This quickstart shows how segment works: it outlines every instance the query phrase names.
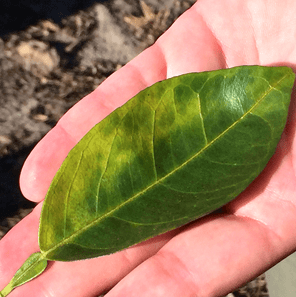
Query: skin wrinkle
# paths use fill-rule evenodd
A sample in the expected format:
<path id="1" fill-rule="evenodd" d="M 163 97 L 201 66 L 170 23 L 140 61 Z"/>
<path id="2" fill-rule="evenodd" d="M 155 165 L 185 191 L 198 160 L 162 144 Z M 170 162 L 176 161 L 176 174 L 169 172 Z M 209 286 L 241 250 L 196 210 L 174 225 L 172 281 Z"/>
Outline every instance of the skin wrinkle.
<path id="1" fill-rule="evenodd" d="M 127 249 L 120 251 L 120 255 L 122 259 L 121 263 L 125 263 L 121 266 L 124 267 L 128 267 L 127 270 L 130 271 L 134 269 L 136 269 L 135 268 L 134 261 L 135 263 L 134 254 L 134 248 L 137 246 L 141 246 L 146 243 L 150 241 L 150 244 L 147 245 L 153 244 L 158 245 L 159 243 L 159 238 L 161 242 L 163 241 L 167 243 L 170 239 L 181 232 L 180 229 L 175 229 L 173 230 L 166 233 L 167 234 L 160 235 L 142 243 L 137 244 L 137 245 Z M 149 250 L 150 257 L 146 258 L 142 258 L 139 262 L 138 260 L 137 266 L 144 262 L 151 257 L 154 257 L 158 250 L 156 251 L 152 251 L 152 253 L 150 249 Z M 165 244 L 161 244 L 161 248 Z"/>
<path id="2" fill-rule="evenodd" d="M 230 215 L 233 216 L 237 218 L 242 220 L 248 224 L 255 224 L 257 227 L 253 227 L 254 231 L 255 229 L 262 229 L 262 228 L 267 231 L 265 232 L 260 232 L 261 236 L 259 237 L 264 238 L 263 242 L 266 242 L 264 255 L 265 259 L 265 267 L 263 266 L 260 271 L 255 274 L 251 275 L 247 281 L 251 281 L 251 280 L 265 272 L 265 271 L 273 266 L 273 265 L 269 264 L 274 261 L 272 256 L 271 256 L 277 249 L 277 244 L 273 238 L 274 235 L 278 241 L 282 241 L 283 240 L 279 234 L 275 233 L 275 231 L 267 225 L 262 222 L 261 221 L 256 219 L 249 216 L 245 217 L 241 215 L 237 215 L 235 213 Z M 265 250 L 268 249 L 268 252 Z"/>
<path id="3" fill-rule="evenodd" d="M 168 66 L 170 64 L 174 65 L 174 63 L 171 63 L 170 60 L 175 60 L 174 53 L 170 48 L 166 48 L 166 41 L 165 37 L 170 33 L 171 28 L 169 28 L 166 33 L 166 35 L 160 36 L 156 43 L 158 47 L 160 47 L 163 54 L 164 54 L 166 63 L 167 63 L 167 78 L 182 74 L 185 72 L 196 72 L 208 70 L 217 70 L 217 64 L 214 68 L 209 65 L 213 62 L 210 60 L 210 64 L 204 65 L 198 65 L 202 66 L 199 71 L 195 70 L 184 71 L 181 66 L 181 71 L 179 70 L 180 66 L 175 64 L 175 69 L 170 69 Z M 211 40 L 214 40 L 217 47 L 216 53 L 218 52 L 219 59 L 218 64 L 218 68 L 221 69 L 227 68 L 227 66 L 224 53 L 218 43 L 213 33 L 207 24 L 204 20 L 202 15 L 198 12 L 197 5 L 193 5 L 186 13 L 188 19 L 199 19 L 205 25 L 203 29 L 208 30 L 207 35 L 207 39 L 209 36 Z M 188 22 L 188 26 L 186 28 L 186 34 L 188 34 L 188 31 L 192 31 L 192 36 L 196 36 L 196 32 L 193 29 L 190 22 Z M 209 60 L 216 59 L 218 55 L 212 56 L 212 55 L 206 58 Z M 181 54 L 186 57 L 189 53 L 185 52 Z M 194 16 L 188 17 L 191 13 L 194 13 Z M 210 44 L 213 42 L 208 42 L 208 40 L 205 41 Z M 180 31 L 179 34 L 183 34 Z M 183 17 L 181 15 L 180 19 Z M 204 38 L 204 36 L 201 37 Z"/>
<path id="4" fill-rule="evenodd" d="M 296 206 L 292 201 L 283 199 L 281 198 L 283 195 L 278 193 L 273 190 L 268 186 L 267 185 L 266 190 L 267 192 L 272 193 L 272 195 L 271 197 L 276 200 L 280 201 L 280 203 L 286 203 L 290 205 L 289 208 L 291 207 L 295 209 L 295 214 L 296 212 Z M 292 169 L 293 167 L 293 173 L 295 177 L 295 170 L 294 165 L 293 158 L 289 158 L 289 162 L 290 162 Z"/>
<path id="5" fill-rule="evenodd" d="M 161 77 L 160 79 L 156 80 L 153 78 L 148 77 L 144 76 L 146 74 L 151 72 L 142 71 L 141 67 L 143 66 L 137 62 L 137 57 L 130 62 L 128 63 L 124 66 L 133 70 L 137 73 L 137 80 L 141 81 L 143 84 L 143 89 L 150 86 L 158 81 L 164 80 L 168 78 L 167 75 L 167 61 L 164 53 L 163 50 L 159 44 L 159 40 L 157 40 L 153 45 L 153 47 L 150 47 L 145 50 L 139 56 L 139 57 L 147 52 L 155 51 L 156 53 L 152 56 L 154 60 L 155 56 L 159 61 L 159 54 L 161 57 L 161 61 L 157 64 L 163 64 L 163 66 L 159 72 L 159 74 L 158 78 Z M 165 73 L 165 75 L 162 74 Z"/>
<path id="6" fill-rule="evenodd" d="M 256 62 L 255 64 L 261 65 L 260 59 L 259 48 L 258 50 L 256 35 L 255 37 L 254 23 L 253 19 L 252 14 L 249 7 L 248 6 L 247 4 L 246 8 L 247 14 L 250 20 L 250 27 L 252 30 L 252 34 L 254 45 L 254 51 L 256 52 L 256 56 L 257 56 Z"/>
<path id="7" fill-rule="evenodd" d="M 158 40 L 154 43 L 153 47 L 155 47 L 155 48 L 162 57 L 162 61 L 164 66 L 164 70 L 165 74 L 166 74 L 164 79 L 168 78 L 168 73 L 167 69 L 168 71 L 167 61 L 164 53 L 160 45 L 159 44 Z M 161 72 L 162 74 L 162 71 Z"/>
<path id="8" fill-rule="evenodd" d="M 64 132 L 68 138 L 69 142 L 70 140 L 72 144 L 73 142 L 73 148 L 76 145 L 77 141 L 77 139 L 76 139 L 64 128 L 62 123 L 59 121 L 58 121 L 55 128 L 58 128 L 64 131 Z"/>
<path id="9" fill-rule="evenodd" d="M 248 50 L 245 46 L 240 48 L 236 49 L 236 42 L 232 42 L 238 38 L 237 42 L 240 42 L 241 33 L 235 30 L 234 32 L 238 37 L 230 37 L 226 35 L 233 35 L 232 31 L 227 31 L 228 26 L 229 28 L 228 19 L 225 25 L 226 26 L 226 31 L 221 30 L 221 26 L 225 24 L 219 23 L 220 17 L 217 22 L 217 20 L 212 19 L 208 13 L 204 10 L 201 11 L 201 15 L 203 16 L 205 23 L 210 30 L 210 31 L 217 41 L 217 44 L 221 47 L 226 63 L 226 68 L 234 67 L 240 65 L 257 65 L 259 62 L 259 51 L 257 45 L 253 28 L 252 17 L 249 16 L 253 14 L 252 13 L 246 4 L 244 7 L 238 6 L 241 3 L 234 1 L 227 8 L 226 13 L 236 13 L 243 8 L 243 16 L 247 15 L 246 25 L 240 29 L 243 31 L 252 29 L 253 34 L 246 36 L 251 41 L 246 44 L 252 45 Z M 241 25 L 241 21 L 234 17 L 232 24 L 235 28 L 236 25 L 233 22 L 238 23 L 238 27 Z M 215 3 L 212 1 L 215 6 L 214 11 L 221 8 L 219 4 Z M 198 1 L 195 8 L 196 10 L 200 9 L 201 4 L 202 0 L 200 3 Z M 255 54 L 250 61 L 249 52 L 255 53 Z M 250 0 L 245 3 L 249 4 Z M 252 41 L 256 44 L 254 46 Z M 213 24 L 211 27 L 211 22 Z"/>
<path id="10" fill-rule="evenodd" d="M 276 238 L 278 242 L 282 242 L 284 240 L 283 236 L 277 233 L 272 226 L 265 222 L 264 220 L 257 217 L 256 214 L 250 214 L 249 212 L 245 215 L 239 214 L 231 208 L 230 207 L 230 211 L 227 204 L 225 207 L 223 207 L 224 212 L 230 215 L 234 215 L 235 217 L 240 218 L 244 220 L 249 220 L 253 221 L 257 224 L 264 227 L 267 231 L 265 234 L 269 234 L 270 233 Z M 281 199 L 279 194 L 274 191 L 270 190 L 267 186 L 266 191 L 267 191 L 274 194 L 268 199 L 272 199 L 275 201 L 277 200 L 281 202 L 279 203 L 288 204 L 290 208 L 292 205 L 292 208 L 296 209 L 296 206 L 290 201 L 285 200 Z M 277 245 L 273 244 L 274 240 L 271 240 L 272 236 L 268 235 L 268 246 L 272 246 L 271 250 L 276 251 L 276 246 Z M 270 267 L 268 267 L 264 270 L 266 270 Z M 265 233 L 263 231 L 262 234 L 263 234 Z"/>
<path id="11" fill-rule="evenodd" d="M 262 227 L 267 231 L 265 232 L 261 232 L 262 236 L 263 234 L 266 239 L 267 244 L 265 248 L 269 247 L 270 248 L 268 249 L 273 251 L 274 254 L 276 250 L 277 250 L 275 241 L 270 238 L 275 237 L 278 242 L 284 241 L 283 240 L 282 236 L 274 231 L 272 227 L 265 223 L 261 220 L 255 217 L 252 217 L 249 215 L 244 216 L 244 215 L 233 213 L 227 213 L 231 216 L 235 216 L 238 219 L 243 219 L 241 220 L 247 221 L 254 222 L 254 224 L 258 225 L 258 228 Z M 268 266 L 262 268 L 262 272 L 259 272 L 258 275 L 259 275 L 264 272 L 272 266 L 268 263 L 273 263 L 272 258 L 270 258 L 268 262 L 267 261 Z M 251 275 L 250 280 L 257 276 L 252 276 Z M 266 255 L 270 255 L 273 253 L 269 252 L 271 253 L 266 253 Z"/>
<path id="12" fill-rule="evenodd" d="M 274 19 L 276 15 L 280 13 L 282 7 L 278 4 L 282 2 L 272 1 L 263 1 L 259 2 L 253 1 L 254 2 L 249 1 L 248 3 L 253 12 L 253 23 L 256 24 L 255 30 L 257 34 L 257 44 L 260 50 L 261 55 L 261 59 L 262 64 L 270 64 L 276 62 L 282 62 L 281 57 L 284 56 L 286 62 L 293 60 L 293 53 L 295 53 L 295 47 L 285 46 L 286 36 L 282 35 L 282 32 L 288 32 L 291 37 L 295 35 L 295 26 L 291 24 L 291 18 L 294 18 L 295 12 L 293 5 L 290 4 L 292 10 L 287 13 L 284 13 L 285 17 L 280 17 L 276 19 L 276 22 L 270 23 L 269 22 L 270 19 Z M 278 43 L 279 48 L 282 48 L 280 53 L 275 52 L 273 47 L 275 43 Z M 259 16 L 263 15 L 263 17 Z"/>
<path id="13" fill-rule="evenodd" d="M 294 179 L 296 179 L 295 161 L 293 160 L 296 160 L 294 157 L 293 150 L 291 150 L 290 164 L 291 164 Z M 272 190 L 268 188 L 268 186 L 266 187 L 266 191 L 272 192 L 274 197 L 275 195 L 277 199 L 283 202 L 290 202 L 293 206 L 295 209 L 296 207 L 295 203 L 294 205 L 291 201 L 281 199 L 279 194 Z M 281 139 L 282 143 L 287 142 L 288 142 L 288 138 L 286 130 L 287 130 L 287 124 L 286 127 L 281 137 Z M 288 153 L 286 151 L 283 147 L 278 145 L 278 149 L 280 149 L 282 154 L 286 157 Z M 294 145 L 290 143 L 286 146 L 292 146 Z"/>
<path id="14" fill-rule="evenodd" d="M 259 230 L 263 228 L 266 232 L 261 231 L 256 233 L 260 233 L 260 238 L 264 238 L 261 242 L 268 243 L 265 245 L 265 252 L 260 256 L 265 257 L 263 261 L 267 264 L 262 267 L 260 271 L 255 274 L 250 273 L 248 277 L 244 282 L 248 282 L 260 275 L 273 266 L 271 263 L 275 262 L 272 254 L 273 253 L 275 254 L 277 250 L 277 244 L 279 244 L 272 239 L 275 234 L 278 241 L 282 241 L 282 238 L 266 225 L 258 220 L 255 219 L 248 216 L 240 215 L 227 210 L 227 206 L 223 208 L 223 214 L 219 217 L 226 220 L 234 220 L 237 222 L 241 222 L 247 229 L 251 228 L 255 230 Z M 209 292 L 205 291 L 205 296 L 216 296 L 221 295 L 215 290 L 218 288 L 214 288 L 214 291 Z M 238 287 L 237 285 L 232 285 L 228 291 L 228 293 L 234 290 L 234 289 Z M 250 227 L 250 225 L 255 225 L 257 226 Z M 225 291 L 224 295 L 228 294 Z M 258 258 L 260 255 L 258 253 Z M 218 287 L 219 291 L 220 293 L 220 289 Z M 209 271 L 206 272 L 209 273 Z"/>
<path id="15" fill-rule="evenodd" d="M 106 97 L 106 94 L 104 92 L 100 92 L 103 94 L 99 94 L 101 95 L 96 97 L 100 97 L 98 99 L 99 105 L 100 103 L 100 108 L 112 111 L 114 108 L 113 104 L 109 104 L 111 103 L 107 100 L 104 101 L 100 99 Z"/>
<path id="16" fill-rule="evenodd" d="M 282 199 L 280 195 L 274 191 L 270 189 L 269 190 L 267 186 L 266 191 L 267 192 L 272 193 L 271 198 L 275 198 L 273 199 L 280 201 L 280 203 L 288 204 L 289 206 L 290 209 L 291 207 L 295 209 L 295 214 L 296 212 L 296 205 L 291 201 Z"/>
<path id="17" fill-rule="evenodd" d="M 121 262 L 125 263 L 121 265 L 124 267 L 128 267 L 128 270 L 134 269 L 133 259 L 133 255 L 130 255 L 130 249 L 125 249 L 121 251 L 121 256 L 122 260 Z"/>
<path id="18" fill-rule="evenodd" d="M 223 45 L 217 37 L 214 32 L 214 31 L 206 21 L 203 15 L 198 12 L 196 8 L 196 13 L 200 18 L 205 25 L 206 27 L 209 31 L 216 42 L 217 45 L 219 49 L 219 53 L 221 53 L 223 60 L 223 67 L 220 68 L 229 68 L 228 65 L 227 60 L 223 47 Z M 194 7 L 196 7 L 195 5 Z"/>
<path id="19" fill-rule="evenodd" d="M 132 63 L 129 63 L 124 66 L 125 67 L 132 69 L 136 74 L 137 72 L 137 79 L 142 83 L 143 87 L 143 89 L 147 88 L 150 85 L 143 75 L 139 69 L 138 70 L 137 64 L 133 65 Z"/>
<path id="20" fill-rule="evenodd" d="M 181 280 L 181 284 L 183 282 L 182 288 L 183 287 L 188 287 L 192 288 L 192 293 L 200 292 L 200 288 L 198 286 L 194 276 L 191 271 L 187 268 L 186 264 L 183 263 L 182 259 L 175 254 L 171 252 L 168 251 L 162 252 L 162 248 L 153 258 L 155 260 L 156 264 L 157 267 L 163 269 L 164 273 L 170 275 L 172 279 L 174 279 L 178 284 Z M 183 271 L 188 276 L 191 281 L 190 282 L 185 278 L 178 278 L 174 277 L 177 275 L 179 276 L 185 274 L 181 272 L 175 272 L 177 271 Z M 170 269 L 170 267 L 167 267 L 167 263 L 174 263 L 174 265 L 173 269 Z M 186 279 L 186 285 L 183 284 Z M 158 259 L 159 257 L 160 261 Z M 174 258 L 174 260 L 171 259 Z M 174 273 L 171 272 L 174 271 Z"/>
<path id="21" fill-rule="evenodd" d="M 286 239 L 284 238 L 285 234 L 281 235 L 281 234 L 276 232 L 274 226 L 272 225 L 270 225 L 264 221 L 264 218 L 260 219 L 260 217 L 258 218 L 256 213 L 254 214 L 252 214 L 248 212 L 249 213 L 245 216 L 262 224 L 263 225 L 281 242 Z M 295 203 L 294 205 L 292 201 L 290 201 L 282 199 L 280 194 L 267 188 L 264 190 L 270 193 L 272 193 L 272 195 L 268 197 L 268 199 L 275 202 L 274 204 L 285 205 L 283 206 L 288 205 L 288 207 L 284 207 L 284 208 L 291 209 L 296 209 Z M 246 217 L 240 214 L 238 216 L 236 213 L 233 213 L 239 217 Z M 279 203 L 276 202 L 279 201 Z M 267 197 L 267 192 L 266 195 Z"/>

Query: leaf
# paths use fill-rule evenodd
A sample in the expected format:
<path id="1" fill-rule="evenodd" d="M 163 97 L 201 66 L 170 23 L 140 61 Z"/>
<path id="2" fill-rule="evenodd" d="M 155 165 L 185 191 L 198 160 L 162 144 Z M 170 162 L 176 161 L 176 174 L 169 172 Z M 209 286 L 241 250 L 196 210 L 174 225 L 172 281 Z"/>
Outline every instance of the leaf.
<path id="1" fill-rule="evenodd" d="M 45 269 L 47 265 L 47 260 L 43 258 L 42 254 L 39 252 L 32 254 L 15 274 L 14 276 L 8 285 L 0 292 L 0 296 L 2 297 L 6 296 L 15 288 L 27 282 L 41 274 Z"/>
<path id="2" fill-rule="evenodd" d="M 9 284 L 0 292 L 0 296 L 7 296 L 11 290 L 37 276 L 45 269 L 48 260 L 70 261 L 95 257 L 112 253 L 172 229 L 176 228 L 211 212 L 232 200 L 248 186 L 261 172 L 274 152 L 286 122 L 291 93 L 295 77 L 291 68 L 283 67 L 242 66 L 236 68 L 207 72 L 186 74 L 157 83 L 141 92 L 94 127 L 83 138 L 70 152 L 54 178 L 44 201 L 39 228 L 39 244 L 41 253 L 32 254 L 15 275 Z"/>
<path id="3" fill-rule="evenodd" d="M 90 258 L 112 253 L 185 224 L 215 210 L 233 199 L 249 185 L 263 169 L 274 152 L 286 122 L 287 114 L 294 77 L 292 70 L 286 67 L 243 66 L 230 69 L 208 72 L 187 74 L 157 83 L 141 92 L 94 127 L 71 151 L 54 178 L 46 197 L 42 210 L 39 233 L 39 243 L 41 251 L 47 259 L 65 261 Z"/>

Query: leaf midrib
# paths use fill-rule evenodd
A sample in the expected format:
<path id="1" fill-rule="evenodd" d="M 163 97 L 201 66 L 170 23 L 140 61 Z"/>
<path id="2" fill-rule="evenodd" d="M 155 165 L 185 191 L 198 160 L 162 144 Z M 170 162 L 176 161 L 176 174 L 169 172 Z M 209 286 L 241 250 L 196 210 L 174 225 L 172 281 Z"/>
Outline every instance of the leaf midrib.
<path id="1" fill-rule="evenodd" d="M 57 244 L 53 247 L 46 251 L 47 252 L 42 251 L 43 256 L 46 258 L 46 255 L 50 253 L 61 246 L 65 245 L 77 236 L 78 236 L 86 230 L 92 227 L 101 221 L 110 216 L 119 209 L 123 207 L 127 204 L 131 202 L 155 186 L 159 184 L 164 180 L 186 165 L 201 154 L 210 146 L 214 143 L 240 122 L 244 118 L 253 111 L 267 95 L 273 90 L 278 90 L 280 93 L 280 90 L 276 89 L 276 86 L 280 84 L 282 80 L 283 80 L 290 74 L 286 74 L 277 82 L 272 86 L 268 81 L 269 88 L 255 104 L 242 116 L 231 125 L 215 138 L 211 141 L 206 144 L 204 148 L 203 148 L 191 157 L 186 161 L 174 169 L 169 173 L 163 177 L 153 183 L 135 195 L 131 197 L 113 209 L 102 216 L 96 219 L 89 223 L 84 227 L 74 232 L 68 237 L 64 239 Z M 265 78 L 259 77 L 263 80 Z M 197 94 L 199 98 L 199 93 L 197 93 Z"/>

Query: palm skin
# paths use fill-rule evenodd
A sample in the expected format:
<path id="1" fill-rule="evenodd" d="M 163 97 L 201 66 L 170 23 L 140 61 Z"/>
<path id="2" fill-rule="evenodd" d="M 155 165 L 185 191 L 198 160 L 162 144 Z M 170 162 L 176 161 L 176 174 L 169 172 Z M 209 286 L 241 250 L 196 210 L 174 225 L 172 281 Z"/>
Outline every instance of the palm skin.
<path id="1" fill-rule="evenodd" d="M 161 297 L 222 296 L 263 272 L 296 249 L 296 225 L 295 134 L 295 95 L 293 92 L 287 125 L 276 152 L 260 176 L 234 201 L 223 208 L 223 212 L 210 215 L 191 224 L 114 254 L 94 259 L 75 262 L 52 262 L 44 273 L 32 281 L 14 290 L 9 296 L 54 297 L 68 296 L 75 297 L 92 297 L 112 288 L 106 297 L 132 296 L 143 297 L 150 296 Z M 53 176 L 70 150 L 92 126 L 141 90 L 157 81 L 188 72 L 196 72 L 243 65 L 285 65 L 295 68 L 296 58 L 295 42 L 296 30 L 296 4 L 294 0 L 227 0 L 223 1 L 209 0 L 199 0 L 194 6 L 180 17 L 175 23 L 155 44 L 114 74 L 70 110 L 36 147 L 25 163 L 20 180 L 22 191 L 28 199 L 38 202 L 43 200 Z M 38 226 L 41 207 L 41 202 L 33 212 L 10 231 L 0 242 L 0 287 L 3 288 L 31 253 L 38 251 Z"/>

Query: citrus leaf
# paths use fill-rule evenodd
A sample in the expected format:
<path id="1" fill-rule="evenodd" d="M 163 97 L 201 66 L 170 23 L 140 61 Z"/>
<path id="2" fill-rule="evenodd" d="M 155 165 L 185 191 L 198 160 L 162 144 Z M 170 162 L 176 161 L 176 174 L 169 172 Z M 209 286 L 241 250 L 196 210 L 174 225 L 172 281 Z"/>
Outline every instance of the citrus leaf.
<path id="1" fill-rule="evenodd" d="M 39 232 L 39 245 L 44 258 L 51 260 L 67 261 L 90 258 L 112 253 L 185 224 L 213 211 L 232 200 L 248 186 L 261 172 L 274 152 L 286 122 L 294 76 L 292 69 L 284 67 L 240 66 L 235 68 L 208 72 L 186 74 L 157 83 L 142 91 L 95 126 L 70 152 L 54 178 L 46 196 L 42 211 Z"/>

